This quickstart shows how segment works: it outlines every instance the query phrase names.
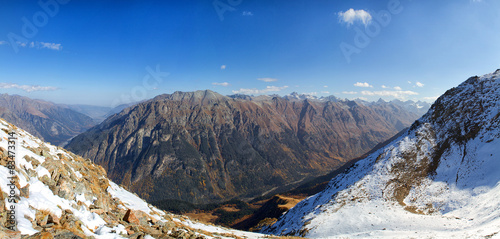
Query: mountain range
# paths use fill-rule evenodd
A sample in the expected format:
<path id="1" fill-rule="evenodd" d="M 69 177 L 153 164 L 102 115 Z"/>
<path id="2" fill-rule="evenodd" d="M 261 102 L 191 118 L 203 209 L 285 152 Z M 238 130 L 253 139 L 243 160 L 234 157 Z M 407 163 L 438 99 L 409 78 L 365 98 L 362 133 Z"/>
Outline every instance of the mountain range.
<path id="1" fill-rule="evenodd" d="M 55 145 L 64 145 L 68 140 L 95 125 L 92 118 L 84 114 L 75 111 L 65 106 L 41 100 L 35 100 L 27 97 L 16 95 L 0 94 L 0 117 L 5 119 L 26 130 L 32 134 Z"/>
<path id="2" fill-rule="evenodd" d="M 58 104 L 42 100 L 16 95 L 0 94 L 0 117 L 5 119 L 26 130 L 30 133 L 54 145 L 63 146 L 68 143 L 70 139 L 77 135 L 98 124 L 108 117 L 134 104 L 134 103 L 119 105 L 115 107 L 110 107 L 87 105 L 74 105 Z"/>
<path id="3" fill-rule="evenodd" d="M 300 202 L 296 206 L 280 217 L 277 222 L 264 228 L 261 232 L 279 235 L 297 235 L 315 238 L 404 238 L 408 237 L 429 238 L 500 238 L 500 176 L 499 172 L 500 168 L 500 69 L 495 72 L 479 77 L 471 77 L 457 87 L 449 90 L 436 101 L 424 116 L 412 124 L 409 130 L 389 144 L 356 163 L 332 179 L 325 190 Z"/>
<path id="4" fill-rule="evenodd" d="M 43 141 L 0 118 L 0 182 L 0 238 L 213 238 L 266 238 L 270 235 L 245 232 L 201 223 L 189 218 L 164 212 L 152 206 L 125 188 L 131 188 L 150 201 L 176 195 L 187 202 L 184 193 L 195 199 L 191 202 L 224 200 L 226 195 L 249 198 L 298 181 L 336 169 L 330 173 L 333 177 L 324 190 L 304 200 L 292 197 L 276 196 L 265 202 L 255 215 L 240 223 L 242 229 L 252 224 L 264 234 L 326 238 L 500 238 L 500 232 L 500 163 L 498 159 L 500 132 L 500 69 L 491 74 L 472 77 L 439 97 L 424 115 L 398 134 L 390 134 L 409 124 L 407 119 L 426 106 L 416 102 L 369 102 L 313 98 L 265 96 L 223 96 L 212 91 L 178 92 L 162 95 L 129 107 L 73 139 L 67 147 L 86 155 L 94 155 L 89 160 Z M 19 98 L 3 100 L 24 108 L 26 113 L 46 119 L 59 109 L 45 102 Z M 352 160 L 364 144 L 374 144 L 378 137 L 388 139 L 392 140 L 377 145 L 365 156 Z M 23 111 L 1 108 L 7 116 L 14 117 Z M 106 171 L 115 175 L 123 187 L 108 179 Z M 8 229 L 11 216 L 17 218 L 14 232 Z M 351 144 L 339 150 L 341 140 Z M 278 220 L 266 217 L 276 217 L 284 213 Z M 195 190 L 208 190 L 207 194 Z"/>
<path id="5" fill-rule="evenodd" d="M 66 148 L 103 166 L 111 179 L 129 188 L 151 202 L 166 199 L 177 199 L 195 203 L 218 202 L 234 198 L 248 199 L 285 186 L 294 185 L 314 176 L 325 174 L 341 166 L 349 160 L 363 154 L 379 143 L 391 137 L 412 123 L 419 115 L 391 102 L 372 103 L 337 99 L 297 98 L 270 96 L 251 96 L 241 95 L 225 96 L 206 90 L 193 92 L 176 92 L 162 95 L 127 108 L 73 139 Z"/>

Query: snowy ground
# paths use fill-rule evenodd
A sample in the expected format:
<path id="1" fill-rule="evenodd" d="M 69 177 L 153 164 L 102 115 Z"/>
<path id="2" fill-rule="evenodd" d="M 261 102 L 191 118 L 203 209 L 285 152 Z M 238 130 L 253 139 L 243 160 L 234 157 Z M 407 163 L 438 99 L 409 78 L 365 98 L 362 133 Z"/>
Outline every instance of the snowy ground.
<path id="1" fill-rule="evenodd" d="M 14 129 L 4 120 L 0 119 L 0 147 L 7 149 L 8 143 L 9 132 L 15 132 L 17 137 L 16 143 L 15 158 L 16 166 L 19 172 L 16 174 L 19 178 L 19 183 L 22 188 L 29 184 L 29 198 L 22 197 L 15 205 L 18 228 L 22 234 L 27 234 L 31 235 L 39 232 L 33 228 L 32 223 L 25 217 L 35 218 L 36 210 L 47 210 L 60 218 L 63 210 L 68 209 L 83 223 L 83 231 L 89 236 L 93 236 L 97 238 L 110 239 L 126 238 L 119 234 L 126 235 L 125 226 L 120 224 L 112 228 L 106 226 L 106 222 L 97 214 L 89 211 L 85 206 L 77 206 L 77 202 L 80 201 L 88 206 L 93 203 L 83 194 L 77 194 L 74 200 L 69 200 L 56 196 L 40 179 L 45 175 L 50 176 L 49 171 L 40 164 L 34 169 L 32 164 L 26 161 L 25 156 L 29 156 L 37 160 L 42 164 L 45 160 L 45 157 L 34 153 L 27 148 L 38 148 L 42 146 L 49 149 L 48 154 L 52 155 L 54 159 L 58 159 L 58 154 L 62 154 L 67 158 L 72 159 L 71 155 L 59 148 L 43 142 L 35 137 L 24 131 L 19 129 Z M 165 222 L 171 218 L 175 221 L 193 229 L 198 229 L 210 233 L 215 233 L 228 236 L 232 235 L 243 238 L 262 238 L 267 236 L 261 234 L 239 231 L 221 227 L 194 222 L 188 218 L 169 214 L 168 218 L 166 213 L 150 205 L 136 195 L 131 193 L 110 181 L 110 185 L 107 190 L 110 195 L 123 203 L 123 209 L 130 209 L 143 211 L 154 218 Z M 8 169 L 4 166 L 0 166 L 0 186 L 3 192 L 10 194 L 7 185 L 9 181 L 7 177 L 9 173 Z M 30 169 L 35 170 L 37 177 L 31 177 L 25 172 Z M 72 168 L 70 169 L 76 178 L 81 178 L 82 174 Z M 210 239 L 214 237 L 199 233 L 200 235 Z M 16 187 L 15 194 L 19 196 L 20 192 Z M 11 205 L 6 198 L 5 200 L 7 207 Z M 153 237 L 149 236 L 145 237 L 149 239 Z M 60 164 L 64 164 L 63 160 Z"/>
<path id="2" fill-rule="evenodd" d="M 472 78 L 441 98 L 439 111 L 433 112 L 434 108 L 420 120 L 416 126 L 384 148 L 359 161 L 347 172 L 332 179 L 327 189 L 299 203 L 278 220 L 273 226 L 264 229 L 265 233 L 292 235 L 305 235 L 312 238 L 500 238 L 500 75 L 500 71 L 478 78 Z M 430 169 L 435 155 L 439 155 L 439 163 L 432 174 L 420 173 Z M 437 151 L 441 145 L 446 145 L 442 154 Z M 479 129 L 477 136 L 472 136 L 475 129 Z"/>

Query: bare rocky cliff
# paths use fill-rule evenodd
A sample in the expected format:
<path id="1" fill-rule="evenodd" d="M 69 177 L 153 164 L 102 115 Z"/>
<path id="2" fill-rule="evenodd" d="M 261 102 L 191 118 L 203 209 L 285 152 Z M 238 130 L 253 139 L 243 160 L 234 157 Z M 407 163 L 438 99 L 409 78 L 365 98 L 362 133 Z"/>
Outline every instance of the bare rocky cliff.
<path id="1" fill-rule="evenodd" d="M 302 100 L 292 101 L 277 96 L 264 100 L 252 100 L 226 97 L 208 90 L 192 92 L 178 92 L 158 96 L 153 99 L 128 108 L 109 118 L 99 125 L 76 137 L 68 144 L 67 149 L 91 159 L 105 168 L 110 178 L 126 186 L 148 200 L 177 199 L 198 203 L 202 203 L 225 200 L 235 197 L 245 198 L 257 196 L 269 190 L 327 172 L 339 167 L 348 160 L 364 153 L 377 144 L 391 137 L 404 127 L 409 126 L 418 116 L 394 105 L 390 108 L 380 104 L 369 106 L 352 101 L 330 101 Z"/>

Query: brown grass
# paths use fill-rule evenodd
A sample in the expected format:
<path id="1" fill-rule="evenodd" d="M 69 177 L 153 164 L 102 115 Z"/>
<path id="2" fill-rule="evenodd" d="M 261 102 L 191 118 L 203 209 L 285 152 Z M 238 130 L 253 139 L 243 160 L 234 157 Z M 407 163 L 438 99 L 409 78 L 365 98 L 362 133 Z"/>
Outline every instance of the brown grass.
<path id="1" fill-rule="evenodd" d="M 202 222 L 209 223 L 214 223 L 217 218 L 218 218 L 217 216 L 212 214 L 212 213 L 203 212 L 199 211 L 200 212 L 194 212 L 184 213 L 183 215 L 187 216 L 190 218 L 198 220 Z"/>
<path id="2" fill-rule="evenodd" d="M 224 205 L 224 206 L 220 208 L 220 209 L 224 210 L 228 212 L 237 212 L 241 210 L 237 208 L 236 209 L 236 205 Z"/>
<path id="3" fill-rule="evenodd" d="M 297 204 L 304 199 L 305 199 L 305 197 L 295 196 L 290 196 L 276 195 L 281 199 L 286 200 L 287 203 L 285 204 L 281 204 L 278 206 L 280 209 L 284 209 L 288 210 L 295 206 Z"/>

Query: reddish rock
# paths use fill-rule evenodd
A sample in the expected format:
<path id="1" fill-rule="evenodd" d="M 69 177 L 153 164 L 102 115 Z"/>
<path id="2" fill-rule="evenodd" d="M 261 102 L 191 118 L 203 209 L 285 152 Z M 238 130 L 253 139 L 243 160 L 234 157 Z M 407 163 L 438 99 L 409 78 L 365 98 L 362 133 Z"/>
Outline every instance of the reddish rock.
<path id="1" fill-rule="evenodd" d="M 20 231 L 3 230 L 0 230 L 0 238 L 18 239 L 21 239 L 21 236 Z M 4 229 L 3 226 L 2 229 Z"/>
<path id="2" fill-rule="evenodd" d="M 47 223 L 52 223 L 57 225 L 60 224 L 59 218 L 57 216 L 50 214 L 49 214 L 47 219 Z"/>
<path id="3" fill-rule="evenodd" d="M 135 232 L 132 228 L 131 226 L 127 227 L 124 229 L 127 231 L 127 235 L 131 235 L 135 233 Z"/>
<path id="4" fill-rule="evenodd" d="M 130 209 L 128 209 L 123 219 L 125 221 L 129 223 L 136 224 L 137 226 L 140 222 L 138 218 L 136 216 L 134 212 Z"/>

